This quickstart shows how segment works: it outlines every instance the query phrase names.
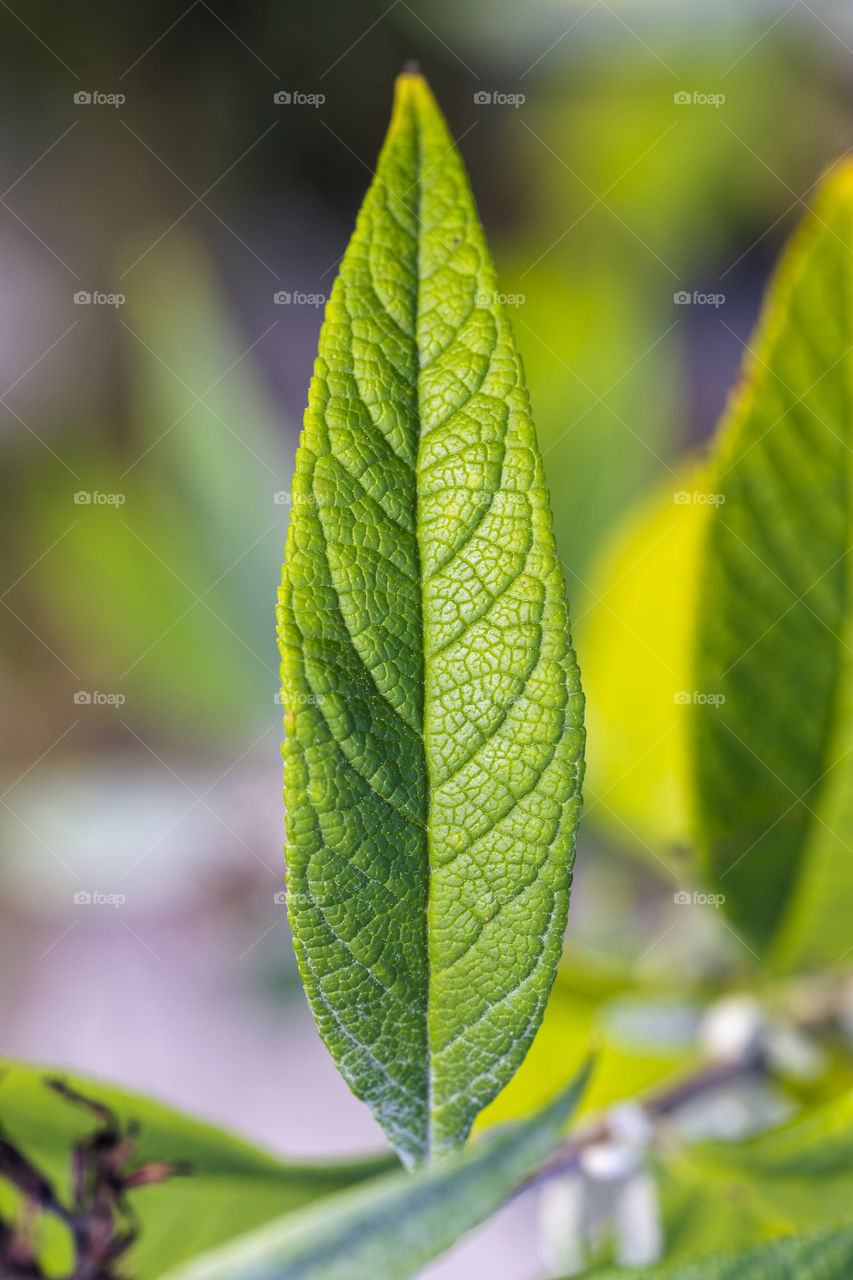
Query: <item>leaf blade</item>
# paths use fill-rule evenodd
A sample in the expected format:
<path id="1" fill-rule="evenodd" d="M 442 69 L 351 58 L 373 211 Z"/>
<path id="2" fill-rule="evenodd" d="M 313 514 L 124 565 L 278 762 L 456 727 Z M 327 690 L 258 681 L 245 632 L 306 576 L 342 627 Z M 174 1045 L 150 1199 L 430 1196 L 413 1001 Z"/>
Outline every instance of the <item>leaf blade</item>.
<path id="1" fill-rule="evenodd" d="M 463 1141 L 475 1116 L 516 1070 L 538 1026 L 556 969 L 567 910 L 581 774 L 581 697 L 541 466 L 518 357 L 460 158 L 422 78 L 401 76 L 389 133 L 329 302 L 297 466 L 279 612 L 287 734 L 284 750 L 291 922 L 303 979 L 321 1033 L 353 1090 L 367 1102 L 404 1158 L 411 1163 Z"/>
<path id="2" fill-rule="evenodd" d="M 845 258 L 853 245 L 853 170 L 845 163 L 825 178 L 814 208 L 788 248 L 769 294 L 756 342 L 749 349 L 742 388 L 734 399 L 709 484 L 723 499 L 710 514 L 703 557 L 695 668 L 697 688 L 725 701 L 695 707 L 692 747 L 697 783 L 697 815 L 712 879 L 726 894 L 728 914 L 751 941 L 765 951 L 777 940 L 807 880 L 821 879 L 827 906 L 826 881 L 850 859 L 846 841 L 853 827 L 834 833 L 820 817 L 822 798 L 843 783 L 849 768 L 851 718 L 845 709 L 850 685 L 846 555 L 849 547 L 848 444 L 851 387 Z M 829 910 L 801 925 L 793 949 L 840 958 L 844 913 Z"/>
<path id="3" fill-rule="evenodd" d="M 788 1237 L 735 1254 L 720 1254 L 694 1261 L 666 1263 L 651 1268 L 608 1270 L 601 1273 L 600 1280 L 626 1280 L 629 1276 L 637 1280 L 845 1280 L 853 1263 L 853 1227 L 846 1227 L 812 1232 Z"/>

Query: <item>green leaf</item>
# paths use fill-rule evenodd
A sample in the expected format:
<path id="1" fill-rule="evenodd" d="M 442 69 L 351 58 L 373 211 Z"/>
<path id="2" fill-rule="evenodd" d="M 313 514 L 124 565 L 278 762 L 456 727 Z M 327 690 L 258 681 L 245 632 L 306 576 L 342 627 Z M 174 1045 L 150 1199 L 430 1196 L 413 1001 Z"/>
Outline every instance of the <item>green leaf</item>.
<path id="1" fill-rule="evenodd" d="M 786 1238 L 739 1253 L 720 1254 L 691 1262 L 675 1262 L 649 1268 L 595 1272 L 599 1280 L 674 1280 L 848 1280 L 853 1266 L 853 1227 L 848 1226 L 837 1229 L 818 1231 Z"/>
<path id="2" fill-rule="evenodd" d="M 719 497 L 710 517 L 700 572 L 695 686 L 709 700 L 694 709 L 693 746 L 698 793 L 698 824 L 705 844 L 709 871 L 736 926 L 761 949 L 777 942 L 779 953 L 802 961 L 839 960 L 849 951 L 853 885 L 853 732 L 851 664 L 850 531 L 853 514 L 851 447 L 853 436 L 853 325 L 849 308 L 850 256 L 853 245 L 853 166 L 844 163 L 824 180 L 815 205 L 787 251 L 771 289 L 717 453 L 708 488 Z"/>
<path id="3" fill-rule="evenodd" d="M 172 1273 L 165 1280 L 406 1280 L 499 1208 L 506 1198 L 538 1168 L 554 1149 L 586 1083 L 591 1068 L 588 1062 L 569 1087 L 533 1119 L 508 1125 L 460 1152 L 454 1152 L 412 1174 L 397 1173 L 374 1181 L 358 1191 L 343 1193 L 314 1210 L 286 1217 Z"/>
<path id="4" fill-rule="evenodd" d="M 577 649 L 583 666 L 588 736 L 585 822 L 593 821 L 630 850 L 651 855 L 655 866 L 661 867 L 660 855 L 688 842 L 689 824 L 688 730 L 689 712 L 684 698 L 692 696 L 690 685 L 691 628 L 695 609 L 696 556 L 709 506 L 703 502 L 705 481 L 691 460 L 684 460 L 677 471 L 630 508 L 611 533 L 591 571 L 593 603 L 575 626 Z"/>
<path id="5" fill-rule="evenodd" d="M 192 1175 L 134 1191 L 128 1196 L 139 1221 L 139 1239 L 128 1255 L 128 1267 L 135 1280 L 155 1280 L 163 1271 L 269 1220 L 388 1170 L 394 1162 L 388 1157 L 334 1164 L 285 1162 L 222 1131 L 142 1097 L 69 1073 L 2 1060 L 0 1064 L 0 1121 L 4 1135 L 53 1180 L 61 1197 L 67 1193 L 70 1179 L 70 1156 L 73 1143 L 93 1131 L 92 1117 L 57 1096 L 44 1083 L 45 1074 L 57 1075 L 84 1095 L 112 1107 L 123 1125 L 136 1120 L 141 1128 L 134 1156 L 140 1163 L 148 1160 L 189 1161 Z"/>
<path id="6" fill-rule="evenodd" d="M 404 1160 L 413 1164 L 463 1141 L 476 1114 L 507 1082 L 523 1058 L 540 1022 L 557 965 L 567 913 L 582 767 L 582 702 L 542 471 L 519 360 L 460 158 L 423 79 L 406 73 L 399 80 L 391 128 L 327 309 L 296 469 L 279 614 L 283 670 L 290 913 L 303 980 L 322 1035 L 354 1092 L 367 1101 Z"/>
<path id="7" fill-rule="evenodd" d="M 650 1089 L 654 1085 L 693 1066 L 696 1055 L 692 1040 L 674 1043 L 665 1039 L 654 1019 L 684 1006 L 690 991 L 641 985 L 634 963 L 630 968 L 583 952 L 573 954 L 570 946 L 562 960 L 541 1028 L 528 1055 L 511 1082 L 478 1117 L 474 1133 L 500 1123 L 532 1114 L 560 1089 L 568 1073 L 584 1060 L 591 1042 L 596 1044 L 596 1068 L 579 1109 L 579 1118 Z"/>
<path id="8" fill-rule="evenodd" d="M 853 1094 L 849 1093 L 746 1142 L 709 1142 L 663 1154 L 660 1172 L 668 1254 L 691 1257 L 719 1246 L 720 1240 L 740 1249 L 784 1233 L 803 1231 L 819 1226 L 835 1226 L 850 1220 L 853 1200 Z"/>

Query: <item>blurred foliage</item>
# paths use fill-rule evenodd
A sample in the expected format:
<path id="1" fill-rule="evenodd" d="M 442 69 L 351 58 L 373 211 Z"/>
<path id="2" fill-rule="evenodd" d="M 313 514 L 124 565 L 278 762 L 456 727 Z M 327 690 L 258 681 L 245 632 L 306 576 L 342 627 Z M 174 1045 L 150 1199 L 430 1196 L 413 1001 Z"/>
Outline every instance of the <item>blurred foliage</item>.
<path id="1" fill-rule="evenodd" d="M 587 1083 L 592 1063 L 588 1062 L 548 1105 L 532 1117 L 503 1127 L 480 1141 L 443 1154 L 406 1172 L 401 1170 L 331 1199 L 317 1211 L 289 1214 L 272 1223 L 167 1274 L 166 1280 L 308 1280 L 405 1280 L 494 1213 L 559 1145 L 560 1137 Z"/>
<path id="2" fill-rule="evenodd" d="M 561 1087 L 566 1078 L 582 1064 L 592 1044 L 596 1046 L 596 1067 L 582 1101 L 581 1113 L 599 1110 L 623 1098 L 641 1093 L 697 1060 L 694 1042 L 697 992 L 641 982 L 633 968 L 575 948 L 565 956 L 541 1028 L 521 1068 L 495 1101 L 483 1111 L 476 1125 L 480 1128 L 534 1112 Z"/>
<path id="3" fill-rule="evenodd" d="M 191 1175 L 133 1191 L 133 1207 L 139 1218 L 140 1237 L 127 1259 L 137 1280 L 153 1280 L 169 1268 L 287 1211 L 292 1212 L 344 1188 L 394 1168 L 397 1160 L 390 1156 L 338 1164 L 288 1164 L 220 1130 L 141 1097 L 112 1088 L 98 1081 L 61 1073 L 62 1080 L 88 1098 L 112 1109 L 123 1130 L 137 1123 L 140 1131 L 132 1153 L 135 1162 L 160 1161 L 190 1164 Z M 91 1113 L 54 1094 L 45 1083 L 45 1068 L 5 1062 L 0 1077 L 0 1108 L 3 1118 L 3 1135 L 50 1179 L 61 1197 L 66 1195 L 70 1180 L 73 1145 L 91 1134 L 95 1125 Z M 64 1274 L 69 1244 L 62 1230 L 54 1223 L 43 1243 L 49 1274 Z M 6 1182 L 0 1184 L 0 1209 L 6 1217 L 17 1200 Z"/>
<path id="4" fill-rule="evenodd" d="M 4 744 L 4 771 L 40 785 L 45 809 L 63 795 L 52 770 L 76 755 L 71 788 L 91 755 L 140 762 L 136 732 L 197 760 L 233 756 L 278 717 L 272 609 L 287 510 L 273 496 L 289 489 L 290 464 L 320 319 L 317 309 L 273 306 L 277 288 L 327 292 L 385 124 L 393 76 L 408 57 L 421 59 L 465 157 L 506 292 L 521 302 L 512 312 L 541 441 L 588 699 L 588 787 L 567 953 L 542 1030 L 517 1077 L 484 1115 L 483 1124 L 531 1112 L 563 1083 L 597 1034 L 602 1057 L 585 1106 L 593 1109 L 658 1085 L 696 1061 L 700 1012 L 757 960 L 712 907 L 675 905 L 673 891 L 694 882 L 684 764 L 690 637 L 695 548 L 707 507 L 672 500 L 702 487 L 693 466 L 731 387 L 768 270 L 823 167 L 851 144 L 850 18 L 844 8 L 678 4 L 510 4 L 510 0 L 294 7 L 224 4 L 118 10 L 95 0 L 86 16 L 36 0 L 22 19 L 1 12 L 4 188 L 0 254 L 10 285 L 0 309 L 0 365 L 5 376 L 0 516 L 8 549 L 0 690 L 13 731 Z M 790 1130 L 734 1148 L 673 1144 L 663 1164 L 668 1228 L 679 1256 L 834 1219 L 847 1191 L 847 1101 L 815 1114 L 811 1108 L 850 1085 L 850 1046 L 839 1041 L 824 1079 L 810 1091 L 786 1081 L 785 1096 L 806 1109 Z M 252 1210 L 208 1147 L 196 1156 L 205 1208 L 205 1231 L 282 1203 L 276 1179 L 251 1178 Z M 21 1130 L 54 1162 L 42 1099 L 20 1086 Z M 70 303 L 75 287 L 124 288 L 125 308 L 82 315 Z M 280 87 L 326 92 L 323 111 L 276 112 L 271 95 Z M 74 110 L 77 87 L 126 91 L 122 112 Z M 78 688 L 126 692 L 121 712 L 93 707 L 80 716 L 72 698 Z M 480 107 L 472 99 L 479 89 L 525 92 L 523 109 Z M 676 292 L 724 292 L 722 308 L 674 305 Z M 78 489 L 127 495 L 122 507 L 72 504 Z M 170 1123 L 145 1114 L 144 1140 L 161 1156 Z M 725 93 L 721 107 L 676 104 L 676 91 Z M 206 845 L 186 879 L 204 886 Z M 39 761 L 78 718 L 44 774 Z M 140 1192 L 156 1218 L 163 1188 Z M 75 823 L 74 849 L 92 838 Z M 47 831 L 60 849 L 61 817 Z"/>
<path id="5" fill-rule="evenodd" d="M 676 845 L 689 843 L 690 830 L 687 754 L 688 705 L 693 701 L 690 664 L 698 548 L 707 510 L 701 476 L 694 466 L 685 463 L 625 514 L 611 533 L 591 573 L 594 601 L 577 623 L 577 640 L 587 698 L 587 814 L 624 844 L 659 858 Z"/>
<path id="6" fill-rule="evenodd" d="M 243 345 L 232 332 L 198 249 L 184 238 L 176 238 L 141 273 L 121 323 L 132 393 L 133 425 L 121 449 L 104 450 L 92 436 L 65 454 L 75 476 L 53 469 L 43 484 L 32 481 L 26 520 L 17 535 L 34 561 L 46 544 L 53 549 L 36 564 L 29 578 L 30 589 L 50 603 L 49 633 L 79 674 L 81 688 L 121 691 L 128 701 L 122 715 L 141 730 L 197 742 L 269 722 L 277 680 L 273 640 L 273 604 L 287 506 L 275 503 L 276 493 L 289 497 L 289 478 L 275 413 L 264 397 Z M 79 494 L 96 496 L 79 505 Z M 120 501 L 97 502 L 98 495 Z"/>
<path id="7" fill-rule="evenodd" d="M 707 483 L 714 498 L 695 571 L 697 582 L 693 682 L 697 692 L 691 712 L 691 768 L 696 790 L 696 828 L 710 883 L 725 894 L 725 911 L 757 950 L 789 968 L 842 964 L 851 950 L 853 812 L 850 805 L 853 719 L 849 636 L 853 622 L 849 591 L 850 526 L 850 325 L 845 292 L 853 243 L 853 165 L 848 161 L 833 168 L 821 183 L 809 212 L 786 248 L 769 289 L 756 333 L 749 342 L 739 389 L 715 439 Z"/>
<path id="8" fill-rule="evenodd" d="M 789 1236 L 742 1251 L 720 1253 L 716 1248 L 713 1254 L 686 1265 L 678 1261 L 668 1262 L 648 1268 L 597 1272 L 600 1280 L 698 1280 L 805 1280 L 844 1280 L 853 1264 L 853 1228 L 847 1225 L 834 1229 L 821 1229 Z"/>
<path id="9" fill-rule="evenodd" d="M 717 1142 L 675 1148 L 660 1161 L 661 1193 L 667 1223 L 668 1258 L 693 1257 L 725 1246 L 734 1250 L 792 1232 L 849 1221 L 853 1176 L 853 1096 L 848 1094 L 820 1108 L 810 1110 L 786 1124 L 743 1143 Z"/>

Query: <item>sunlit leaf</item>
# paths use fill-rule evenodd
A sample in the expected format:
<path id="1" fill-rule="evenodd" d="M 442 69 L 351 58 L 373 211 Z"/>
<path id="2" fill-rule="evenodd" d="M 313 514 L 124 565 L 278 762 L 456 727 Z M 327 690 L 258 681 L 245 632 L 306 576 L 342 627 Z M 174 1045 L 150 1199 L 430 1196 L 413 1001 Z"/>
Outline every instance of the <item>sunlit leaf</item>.
<path id="1" fill-rule="evenodd" d="M 390 131 L 328 306 L 297 465 L 281 602 L 290 911 L 303 979 L 321 1033 L 353 1090 L 368 1102 L 403 1158 L 412 1163 L 463 1141 L 476 1114 L 510 1078 L 526 1053 L 543 1013 L 557 964 L 566 920 L 581 776 L 582 702 L 543 476 L 518 355 L 460 158 L 423 79 L 406 73 L 400 78 Z"/>

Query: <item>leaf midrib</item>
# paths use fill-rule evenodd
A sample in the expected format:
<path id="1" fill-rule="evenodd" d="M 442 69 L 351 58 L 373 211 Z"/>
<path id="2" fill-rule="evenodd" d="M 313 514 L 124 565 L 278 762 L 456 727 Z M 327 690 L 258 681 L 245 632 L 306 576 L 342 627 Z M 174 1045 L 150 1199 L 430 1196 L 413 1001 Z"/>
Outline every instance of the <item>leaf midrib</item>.
<path id="1" fill-rule="evenodd" d="M 416 151 L 415 155 L 414 216 L 416 225 L 413 327 L 417 406 L 417 439 L 413 475 L 413 518 L 415 557 L 419 587 L 420 609 L 419 626 L 420 638 L 421 721 L 420 734 L 423 751 L 422 758 L 425 777 L 425 802 L 424 845 L 427 886 L 424 909 L 424 947 L 426 959 L 426 997 L 424 1005 L 424 1032 L 427 1061 L 426 1078 L 426 1107 L 425 1159 L 432 1154 L 432 1126 L 434 1083 L 434 1063 L 430 1026 L 432 982 L 432 962 L 429 926 L 432 896 L 432 869 L 430 832 L 431 798 L 430 772 L 428 763 L 426 741 L 426 662 L 424 616 L 425 612 L 425 587 L 420 540 L 419 505 L 419 465 L 422 433 L 421 386 L 424 367 L 421 355 L 419 329 L 421 300 L 423 233 L 421 218 L 423 167 L 422 125 L 413 96 L 410 100 Z"/>

